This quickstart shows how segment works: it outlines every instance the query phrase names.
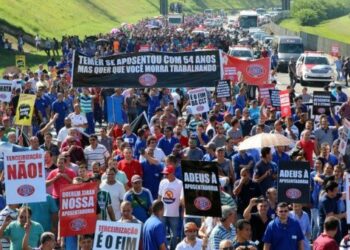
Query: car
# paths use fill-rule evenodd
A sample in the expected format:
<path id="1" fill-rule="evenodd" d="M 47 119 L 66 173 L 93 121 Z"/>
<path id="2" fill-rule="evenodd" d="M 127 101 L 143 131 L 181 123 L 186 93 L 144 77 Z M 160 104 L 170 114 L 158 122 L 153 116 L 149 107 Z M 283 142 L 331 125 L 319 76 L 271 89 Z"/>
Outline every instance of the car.
<path id="1" fill-rule="evenodd" d="M 323 83 L 328 84 L 334 80 L 334 71 L 330 63 L 326 54 L 322 52 L 309 51 L 311 52 L 305 52 L 301 54 L 296 63 L 296 71 L 297 79 L 303 87 L 307 83 Z"/>
<path id="2" fill-rule="evenodd" d="M 228 54 L 232 56 L 237 57 L 244 60 L 250 60 L 254 59 L 254 53 L 252 49 L 248 46 L 232 46 L 234 47 L 230 47 L 229 50 Z"/>

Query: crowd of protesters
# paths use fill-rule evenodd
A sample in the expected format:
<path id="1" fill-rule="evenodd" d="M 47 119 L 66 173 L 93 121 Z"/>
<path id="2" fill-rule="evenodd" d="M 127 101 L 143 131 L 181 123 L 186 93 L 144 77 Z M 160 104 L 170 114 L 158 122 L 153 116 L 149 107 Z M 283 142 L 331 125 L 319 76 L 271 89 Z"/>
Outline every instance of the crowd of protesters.
<path id="1" fill-rule="evenodd" d="M 97 214 L 100 220 L 107 220 L 143 224 L 140 249 L 150 250 L 161 249 L 261 250 L 278 249 L 311 249 L 311 242 L 315 250 L 350 249 L 348 230 L 346 222 L 346 205 L 344 200 L 346 167 L 350 162 L 338 152 L 339 138 L 343 131 L 342 120 L 350 118 L 350 99 L 346 98 L 339 110 L 332 109 L 330 116 L 322 115 L 318 121 L 311 119 L 307 104 L 312 98 L 305 87 L 299 95 L 289 86 L 292 116 L 282 118 L 279 111 L 256 100 L 251 100 L 247 94 L 247 86 L 242 82 L 234 83 L 232 99 L 227 103 L 219 102 L 210 94 L 210 112 L 192 115 L 188 107 L 187 88 L 167 89 L 73 88 L 71 84 L 71 72 L 73 49 L 98 57 L 116 53 L 139 52 L 141 45 L 149 45 L 151 51 L 168 51 L 175 52 L 202 48 L 226 50 L 232 42 L 228 32 L 220 28 L 211 28 L 209 36 L 194 35 L 190 32 L 200 25 L 204 18 L 192 18 L 179 28 L 167 28 L 147 29 L 148 20 L 125 26 L 117 36 L 111 34 L 97 36 L 108 41 L 93 48 L 86 38 L 82 43 L 78 37 L 65 37 L 62 41 L 62 59 L 57 63 L 53 57 L 46 65 L 40 65 L 37 70 L 4 75 L 5 79 L 16 80 L 17 84 L 10 103 L 0 103 L 0 133 L 1 141 L 45 151 L 45 162 L 47 201 L 40 203 L 6 205 L 6 186 L 1 197 L 0 228 L 2 249 L 53 249 L 56 245 L 66 249 L 92 249 L 93 235 L 60 237 L 58 223 L 59 196 L 61 185 L 70 183 L 97 182 L 99 186 Z M 181 166 L 182 159 L 197 161 L 214 161 L 218 163 L 221 189 L 222 218 L 207 217 L 199 218 L 185 215 Z M 310 204 L 288 204 L 277 200 L 276 177 L 279 161 L 308 160 L 311 171 Z M 24 129 L 23 133 L 29 137 L 28 143 L 22 136 L 18 137 L 13 121 L 21 92 L 36 95 L 32 126 Z M 238 150 L 239 143 L 249 137 L 263 132 L 283 135 L 294 141 L 293 145 Z M 124 122 L 119 124 L 108 124 L 107 99 L 109 95 L 118 102 Z M 144 111 L 150 122 L 134 131 L 130 125 Z M 334 91 L 333 85 L 325 88 L 337 99 L 342 91 Z"/>

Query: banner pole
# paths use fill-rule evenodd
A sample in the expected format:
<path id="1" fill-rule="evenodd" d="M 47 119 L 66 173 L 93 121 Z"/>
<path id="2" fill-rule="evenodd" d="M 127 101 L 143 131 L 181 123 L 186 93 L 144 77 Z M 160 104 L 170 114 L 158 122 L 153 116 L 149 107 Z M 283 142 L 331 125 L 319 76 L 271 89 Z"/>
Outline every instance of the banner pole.
<path id="1" fill-rule="evenodd" d="M 26 211 L 26 223 L 29 224 L 29 212 L 28 207 L 29 209 L 28 204 L 29 203 L 25 203 Z"/>

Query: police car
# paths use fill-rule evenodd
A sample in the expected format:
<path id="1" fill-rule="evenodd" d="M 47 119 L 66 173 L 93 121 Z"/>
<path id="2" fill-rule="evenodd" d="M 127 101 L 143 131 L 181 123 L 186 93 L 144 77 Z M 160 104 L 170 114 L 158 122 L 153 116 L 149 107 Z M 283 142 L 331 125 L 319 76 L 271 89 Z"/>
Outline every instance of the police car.
<path id="1" fill-rule="evenodd" d="M 252 49 L 248 46 L 233 46 L 235 47 L 230 47 L 229 50 L 228 54 L 232 56 L 237 57 L 241 59 L 247 60 L 251 60 L 254 59 L 254 54 Z"/>
<path id="2" fill-rule="evenodd" d="M 320 83 L 320 82 L 329 84 L 330 82 L 334 81 L 334 72 L 328 59 L 325 53 L 321 52 L 306 52 L 301 54 L 299 58 L 296 63 L 296 73 L 298 81 L 300 82 L 303 87 L 306 83 L 314 82 L 312 83 Z"/>

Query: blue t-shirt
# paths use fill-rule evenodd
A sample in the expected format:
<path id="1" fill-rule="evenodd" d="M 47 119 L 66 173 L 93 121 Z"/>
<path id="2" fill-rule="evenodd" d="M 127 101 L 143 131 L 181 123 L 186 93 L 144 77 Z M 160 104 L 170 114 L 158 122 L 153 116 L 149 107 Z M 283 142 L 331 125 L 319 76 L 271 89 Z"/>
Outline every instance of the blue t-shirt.
<path id="1" fill-rule="evenodd" d="M 52 108 L 51 108 L 54 113 L 58 113 L 59 115 L 57 119 L 57 120 L 62 121 L 64 121 L 65 118 L 68 114 L 68 105 L 63 101 L 61 102 L 57 100 L 52 103 Z"/>
<path id="2" fill-rule="evenodd" d="M 47 194 L 47 197 L 45 202 L 41 202 L 31 203 L 28 204 L 32 211 L 32 219 L 35 221 L 40 223 L 45 231 L 50 231 L 51 229 L 52 218 L 50 217 L 54 214 L 58 212 L 58 208 L 55 200 L 53 199 L 51 195 Z"/>
<path id="3" fill-rule="evenodd" d="M 238 166 L 242 165 L 246 165 L 251 161 L 255 162 L 254 161 L 253 157 L 245 153 L 243 157 L 240 153 L 236 153 L 232 158 L 234 165 L 234 169 L 237 181 L 239 178 L 240 180 L 240 174 L 241 168 Z M 252 177 L 254 166 L 250 169 L 250 173 Z"/>
<path id="4" fill-rule="evenodd" d="M 137 140 L 137 136 L 133 133 L 129 134 L 131 135 L 123 134 L 122 138 L 123 140 L 123 141 L 128 143 L 133 150 L 134 148 Z"/>
<path id="5" fill-rule="evenodd" d="M 293 219 L 288 217 L 286 224 L 282 224 L 279 218 L 276 218 L 268 224 L 263 238 L 263 242 L 271 244 L 270 250 L 298 250 L 298 242 L 304 239 L 304 235 L 298 222 Z"/>
<path id="6" fill-rule="evenodd" d="M 163 150 L 164 154 L 167 156 L 171 154 L 173 149 L 175 145 L 175 144 L 179 143 L 179 140 L 177 138 L 173 137 L 170 138 L 170 140 L 164 136 L 159 140 L 157 147 Z"/>
<path id="7" fill-rule="evenodd" d="M 321 197 L 319 201 L 319 224 L 320 232 L 324 231 L 323 230 L 324 223 L 328 213 L 331 213 L 338 214 L 338 206 L 339 194 L 337 197 L 333 198 L 331 198 L 326 195 L 325 195 Z"/>
<path id="8" fill-rule="evenodd" d="M 276 150 L 272 155 L 272 161 L 277 164 L 278 167 L 281 161 L 290 161 L 290 159 L 289 155 L 284 152 L 282 152 L 281 157 L 277 152 Z"/>
<path id="9" fill-rule="evenodd" d="M 147 147 L 146 144 L 146 140 L 141 139 L 138 137 L 135 144 L 134 155 L 134 157 L 135 159 L 139 159 L 141 152 L 141 151 Z"/>
<path id="10" fill-rule="evenodd" d="M 158 190 L 160 182 L 163 176 L 161 172 L 163 171 L 163 166 L 160 164 L 156 164 L 158 165 L 151 164 L 147 161 L 142 161 L 141 165 L 143 172 L 143 187 L 144 187 L 150 190 L 152 195 L 153 199 L 157 199 L 158 197 Z"/>
<path id="11" fill-rule="evenodd" d="M 124 200 L 131 202 L 133 210 L 133 214 L 136 218 L 144 223 L 149 217 L 148 213 L 153 201 L 152 195 L 148 189 L 144 188 L 142 188 L 141 192 L 137 194 L 132 190 L 129 190 L 126 194 L 125 192 Z"/>
<path id="12" fill-rule="evenodd" d="M 148 117 L 152 117 L 154 114 L 157 107 L 160 107 L 160 101 L 159 96 L 150 96 L 148 104 Z"/>
<path id="13" fill-rule="evenodd" d="M 45 98 L 41 97 L 40 98 L 36 98 L 35 103 L 35 107 L 37 110 L 37 111 L 41 113 L 43 117 L 46 117 L 46 108 L 47 108 L 49 104 Z"/>
<path id="14" fill-rule="evenodd" d="M 260 177 L 266 173 L 267 171 L 271 169 L 271 175 L 268 176 L 259 183 L 259 184 L 262 194 L 265 194 L 268 188 L 273 187 L 274 187 L 275 183 L 274 178 L 273 180 L 272 175 L 277 173 L 277 167 L 275 163 L 273 162 L 266 163 L 262 160 L 256 164 L 255 170 L 255 174 L 259 176 Z"/>
<path id="15" fill-rule="evenodd" d="M 166 229 L 164 225 L 161 220 L 157 217 L 153 215 L 145 222 L 143 229 L 143 249 L 146 250 L 154 250 L 159 249 L 159 248 L 163 243 L 166 244 Z"/>

